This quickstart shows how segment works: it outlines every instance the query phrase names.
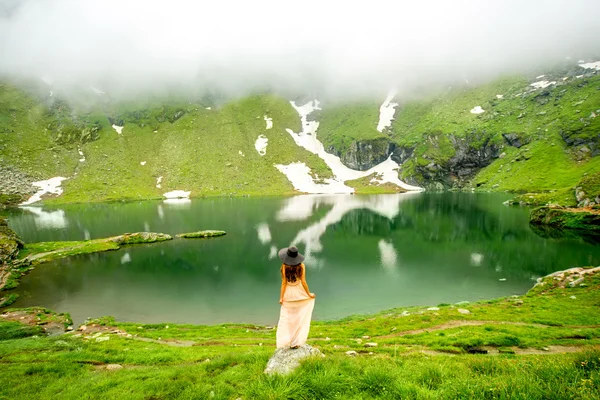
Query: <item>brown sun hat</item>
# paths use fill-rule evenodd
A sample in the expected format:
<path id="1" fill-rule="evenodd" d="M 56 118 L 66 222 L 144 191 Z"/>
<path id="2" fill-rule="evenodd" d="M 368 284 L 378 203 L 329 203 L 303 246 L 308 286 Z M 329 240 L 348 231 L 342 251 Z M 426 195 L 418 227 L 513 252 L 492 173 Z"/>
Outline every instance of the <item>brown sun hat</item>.
<path id="1" fill-rule="evenodd" d="M 305 257 L 298 252 L 298 248 L 295 246 L 292 246 L 281 249 L 278 253 L 279 257 L 283 263 L 287 265 L 294 266 L 300 264 L 304 261 Z"/>

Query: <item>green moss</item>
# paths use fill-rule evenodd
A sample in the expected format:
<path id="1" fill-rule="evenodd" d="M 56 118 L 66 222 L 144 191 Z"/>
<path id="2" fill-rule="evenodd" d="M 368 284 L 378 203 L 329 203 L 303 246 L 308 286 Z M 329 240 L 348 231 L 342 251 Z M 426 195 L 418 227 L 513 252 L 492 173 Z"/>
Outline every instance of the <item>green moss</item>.
<path id="1" fill-rule="evenodd" d="M 19 322 L 15 322 L 11 321 L 8 322 L 4 321 L 0 321 L 0 341 L 5 340 L 15 339 L 28 337 L 36 335 L 40 336 L 44 334 L 43 328 L 39 326 L 31 326 L 23 324 Z"/>
<path id="2" fill-rule="evenodd" d="M 185 233 L 177 234 L 176 236 L 180 238 L 205 238 L 222 236 L 226 234 L 226 232 L 225 231 L 215 230 L 205 230 L 203 231 L 193 232 L 189 233 Z"/>
<path id="3" fill-rule="evenodd" d="M 375 182 L 371 182 L 372 179 L 378 179 L 377 174 L 371 174 L 371 175 L 361 178 L 354 180 L 350 180 L 345 182 L 346 185 L 351 187 L 355 189 L 355 194 L 375 194 L 398 193 L 405 192 L 405 190 L 393 184 L 387 182 L 382 184 Z"/>
<path id="4" fill-rule="evenodd" d="M 546 225 L 553 228 L 560 229 L 569 229 L 594 231 L 600 234 L 600 213 L 580 210 L 572 210 L 549 207 L 540 207 L 533 210 L 530 215 L 530 223 L 537 225 Z"/>
<path id="5" fill-rule="evenodd" d="M 370 141 L 388 138 L 385 134 L 376 130 L 379 118 L 379 105 L 375 103 L 349 103 L 347 104 L 329 104 L 322 105 L 323 110 L 314 113 L 314 117 L 319 121 L 318 137 L 321 141 L 326 149 L 333 148 L 339 152 L 344 153 L 348 150 L 353 142 L 358 141 Z"/>

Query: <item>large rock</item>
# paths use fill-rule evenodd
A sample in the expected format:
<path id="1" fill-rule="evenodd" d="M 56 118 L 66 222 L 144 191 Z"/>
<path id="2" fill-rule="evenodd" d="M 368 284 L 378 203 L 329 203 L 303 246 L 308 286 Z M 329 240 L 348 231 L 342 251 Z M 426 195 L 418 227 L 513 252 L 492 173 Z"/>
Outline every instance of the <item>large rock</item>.
<path id="1" fill-rule="evenodd" d="M 4 218 L 0 217 L 0 265 L 7 263 L 16 258 L 19 251 L 23 246 L 23 242 L 21 241 L 13 230 L 9 228 L 7 223 Z"/>
<path id="2" fill-rule="evenodd" d="M 507 144 L 514 147 L 519 148 L 528 143 L 529 141 L 526 139 L 515 133 L 503 133 L 502 135 Z"/>
<path id="3" fill-rule="evenodd" d="M 341 152 L 332 147 L 328 147 L 327 151 L 336 155 L 339 156 L 342 163 L 348 167 L 356 170 L 365 171 L 379 164 L 387 159 L 394 150 L 394 144 L 390 142 L 387 138 L 378 138 L 378 139 L 359 141 L 353 141 L 345 152 Z"/>
<path id="4" fill-rule="evenodd" d="M 128 233 L 111 238 L 112 241 L 120 245 L 128 244 L 147 243 L 162 242 L 160 241 L 172 240 L 171 236 L 167 234 L 150 232 L 138 232 L 136 233 Z"/>
<path id="5" fill-rule="evenodd" d="M 482 137 L 475 134 L 467 138 L 458 138 L 453 136 L 449 136 L 449 144 L 452 146 L 454 153 L 447 161 L 438 162 L 433 160 L 427 164 L 417 164 L 415 168 L 416 175 L 413 181 L 409 180 L 409 183 L 418 185 L 430 189 L 462 187 L 482 168 L 487 166 L 495 159 L 499 157 L 500 151 L 500 146 L 493 142 L 490 137 Z M 430 140 L 435 144 L 431 145 L 435 147 L 436 139 L 439 141 L 439 136 L 430 136 Z M 438 147 L 443 147 L 441 144 L 437 144 Z"/>
<path id="6" fill-rule="evenodd" d="M 270 358 L 264 371 L 265 374 L 275 374 L 286 375 L 290 373 L 300 365 L 300 361 L 306 358 L 316 356 L 324 357 L 324 355 L 317 349 L 306 344 L 296 349 L 286 348 L 277 349 L 271 358 Z"/>

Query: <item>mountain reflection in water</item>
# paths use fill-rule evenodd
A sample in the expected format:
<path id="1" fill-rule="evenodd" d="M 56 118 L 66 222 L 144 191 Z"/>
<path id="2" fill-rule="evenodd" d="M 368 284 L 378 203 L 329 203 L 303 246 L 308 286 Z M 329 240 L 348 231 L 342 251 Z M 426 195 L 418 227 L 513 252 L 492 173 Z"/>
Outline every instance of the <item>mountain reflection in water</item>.
<path id="1" fill-rule="evenodd" d="M 9 211 L 9 224 L 27 242 L 74 240 L 103 237 L 144 230 L 172 234 L 208 229 L 227 230 L 227 236 L 206 240 L 174 240 L 168 242 L 127 247 L 118 251 L 73 257 L 40 266 L 23 278 L 22 284 L 14 291 L 20 295 L 15 307 L 41 305 L 60 312 L 70 312 L 77 323 L 88 317 L 112 315 L 118 319 L 142 322 L 220 323 L 225 322 L 276 323 L 278 314 L 279 266 L 278 249 L 295 243 L 306 256 L 307 277 L 311 290 L 318 294 L 314 318 L 329 319 L 411 305 L 433 305 L 525 293 L 539 276 L 558 270 L 584 265 L 600 265 L 600 249 L 581 240 L 541 238 L 528 225 L 528 209 L 502 206 L 506 196 L 487 194 L 450 193 L 416 193 L 387 195 L 316 195 L 285 198 L 228 198 L 193 200 L 182 203 L 148 201 L 144 202 L 70 205 L 59 208 L 30 207 Z"/>

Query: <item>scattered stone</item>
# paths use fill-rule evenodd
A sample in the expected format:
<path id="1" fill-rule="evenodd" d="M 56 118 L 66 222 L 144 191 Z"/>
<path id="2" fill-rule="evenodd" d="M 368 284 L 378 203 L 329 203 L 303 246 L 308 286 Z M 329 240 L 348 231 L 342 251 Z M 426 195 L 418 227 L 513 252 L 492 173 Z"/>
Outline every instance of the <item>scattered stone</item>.
<path id="1" fill-rule="evenodd" d="M 570 296 L 570 299 L 576 299 L 576 297 L 577 296 L 574 295 Z"/>
<path id="2" fill-rule="evenodd" d="M 430 307 L 426 309 L 429 311 L 438 311 L 441 309 L 438 307 Z"/>
<path id="3" fill-rule="evenodd" d="M 123 368 L 123 366 L 119 364 L 108 364 L 106 367 L 107 370 L 118 370 Z"/>
<path id="4" fill-rule="evenodd" d="M 351 356 L 356 356 L 359 354 L 356 351 L 352 350 L 345 352 L 346 355 Z"/>
<path id="5" fill-rule="evenodd" d="M 405 312 L 404 310 L 401 314 L 401 316 L 409 316 L 410 314 L 409 312 L 405 310 Z"/>
<path id="6" fill-rule="evenodd" d="M 462 314 L 471 314 L 471 312 L 469 310 L 461 308 L 457 309 L 458 312 Z"/>
<path id="7" fill-rule="evenodd" d="M 370 339 L 370 336 L 366 335 L 362 336 L 362 339 Z"/>
<path id="8" fill-rule="evenodd" d="M 570 284 L 567 284 L 571 287 L 574 287 L 584 282 L 584 277 L 582 276 L 575 280 L 568 283 Z"/>
<path id="9" fill-rule="evenodd" d="M 372 342 L 368 342 L 364 344 L 364 347 L 376 347 L 379 345 L 376 343 Z"/>
<path id="10" fill-rule="evenodd" d="M 108 336 L 100 336 L 96 338 L 95 341 L 98 342 L 108 341 L 111 338 Z"/>
<path id="11" fill-rule="evenodd" d="M 314 348 L 307 344 L 306 344 L 296 349 L 292 349 L 288 347 L 277 349 L 273 355 L 269 360 L 263 373 L 270 375 L 275 374 L 286 375 L 290 373 L 300 365 L 300 361 L 311 356 L 318 356 L 325 357 L 318 349 Z"/>
<path id="12" fill-rule="evenodd" d="M 547 347 L 542 347 L 542 350 L 545 351 L 549 351 L 551 350 Z"/>
<path id="13" fill-rule="evenodd" d="M 488 354 L 488 350 L 479 347 L 475 347 L 475 346 L 473 347 L 469 347 L 466 349 L 467 353 L 472 354 Z"/>

